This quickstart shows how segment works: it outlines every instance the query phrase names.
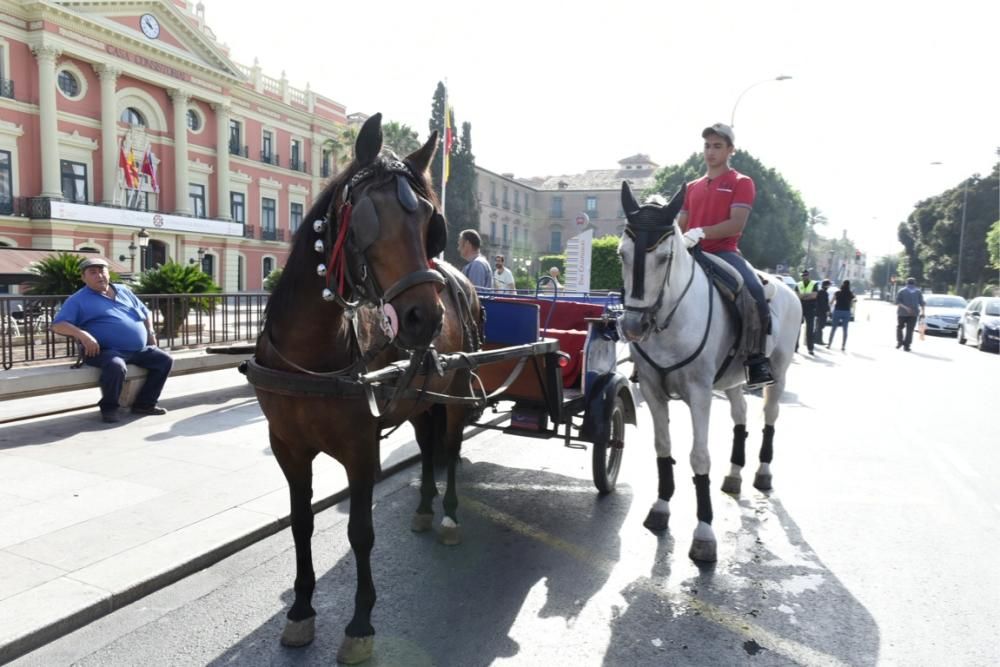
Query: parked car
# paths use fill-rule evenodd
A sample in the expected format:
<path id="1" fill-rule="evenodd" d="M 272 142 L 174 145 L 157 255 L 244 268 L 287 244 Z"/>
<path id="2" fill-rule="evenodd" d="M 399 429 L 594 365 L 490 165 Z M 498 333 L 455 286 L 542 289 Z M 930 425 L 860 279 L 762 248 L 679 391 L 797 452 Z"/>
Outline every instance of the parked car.
<path id="1" fill-rule="evenodd" d="M 796 280 L 789 275 L 781 275 L 780 277 L 787 286 L 794 291 L 796 288 Z"/>
<path id="2" fill-rule="evenodd" d="M 969 303 L 960 319 L 957 337 L 959 343 L 964 345 L 969 340 L 975 341 L 980 350 L 995 350 L 1000 351 L 1000 297 L 977 297 Z"/>
<path id="3" fill-rule="evenodd" d="M 927 334 L 942 334 L 950 336 L 958 335 L 959 322 L 968 304 L 966 300 L 960 296 L 939 294 L 928 294 L 924 296 Z"/>

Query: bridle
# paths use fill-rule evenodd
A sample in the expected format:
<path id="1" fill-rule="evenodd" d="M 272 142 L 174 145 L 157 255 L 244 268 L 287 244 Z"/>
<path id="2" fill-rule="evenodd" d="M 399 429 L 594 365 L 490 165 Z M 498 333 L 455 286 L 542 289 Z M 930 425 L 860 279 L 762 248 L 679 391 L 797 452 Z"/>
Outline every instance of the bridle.
<path id="1" fill-rule="evenodd" d="M 652 225 L 640 223 L 628 224 L 625 232 L 633 239 L 635 246 L 633 261 L 633 277 L 631 298 L 641 299 L 644 293 L 645 256 L 653 251 L 663 242 L 673 236 L 674 232 L 673 226 L 665 229 L 662 225 Z M 662 307 L 665 294 L 670 285 L 670 279 L 675 252 L 671 251 L 668 257 L 665 280 L 661 286 L 654 302 L 648 306 L 631 306 L 623 299 L 624 311 L 640 314 L 643 321 L 652 320 L 654 333 L 662 332 L 669 327 L 677 310 L 693 283 L 696 263 L 692 262 L 692 270 L 683 290 L 665 319 L 660 324 L 655 319 Z M 654 243 L 649 243 L 649 239 L 655 239 Z"/>
<path id="2" fill-rule="evenodd" d="M 335 302 L 343 308 L 349 318 L 361 304 L 373 305 L 384 315 L 386 305 L 411 288 L 421 284 L 432 283 L 440 290 L 445 284 L 445 278 L 432 266 L 406 274 L 384 291 L 371 270 L 367 252 L 380 235 L 380 225 L 374 202 L 367 194 L 376 179 L 387 177 L 395 180 L 397 200 L 408 213 L 415 213 L 419 208 L 418 194 L 421 187 L 409 164 L 393 156 L 382 156 L 373 164 L 358 170 L 333 198 L 326 216 L 313 222 L 313 229 L 319 236 L 314 245 L 315 251 L 328 261 L 317 266 L 317 273 L 326 278 L 326 286 L 321 293 L 324 300 Z M 428 236 L 444 231 L 431 228 L 445 224 L 435 206 L 429 222 Z"/>

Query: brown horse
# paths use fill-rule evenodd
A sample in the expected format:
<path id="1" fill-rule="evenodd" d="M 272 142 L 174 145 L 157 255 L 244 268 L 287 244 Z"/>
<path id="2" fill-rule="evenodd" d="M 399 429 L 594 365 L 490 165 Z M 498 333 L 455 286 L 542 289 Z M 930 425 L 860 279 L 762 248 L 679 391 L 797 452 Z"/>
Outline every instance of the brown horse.
<path id="1" fill-rule="evenodd" d="M 420 400 L 419 391 L 467 394 L 468 372 L 407 376 L 405 381 L 415 389 L 396 395 L 373 411 L 354 377 L 410 356 L 416 366 L 433 357 L 428 349 L 444 352 L 468 351 L 478 345 L 479 303 L 471 286 L 453 266 L 429 261 L 446 246 L 446 226 L 425 173 L 436 149 L 436 132 L 421 149 L 402 160 L 382 152 L 381 115 L 375 114 L 363 125 L 356 142 L 354 162 L 325 188 L 298 230 L 284 271 L 267 305 L 266 321 L 247 372 L 268 422 L 271 448 L 289 484 L 292 532 L 296 550 L 295 596 L 281 640 L 287 646 L 304 646 L 313 640 L 315 611 L 310 603 L 316 582 L 311 557 L 312 516 L 312 460 L 322 451 L 338 460 L 346 468 L 350 495 L 349 540 L 358 565 L 355 610 L 338 653 L 338 662 L 357 663 L 371 657 L 374 632 L 370 617 L 376 598 L 370 563 L 374 537 L 372 518 L 373 485 L 380 470 L 379 443 L 382 429 L 411 420 L 423 458 L 421 497 L 412 529 L 431 529 L 433 499 L 437 494 L 430 451 L 441 438 L 448 455 L 448 483 L 443 505 L 442 542 L 459 543 L 455 470 L 468 408 L 458 405 L 433 405 Z"/>

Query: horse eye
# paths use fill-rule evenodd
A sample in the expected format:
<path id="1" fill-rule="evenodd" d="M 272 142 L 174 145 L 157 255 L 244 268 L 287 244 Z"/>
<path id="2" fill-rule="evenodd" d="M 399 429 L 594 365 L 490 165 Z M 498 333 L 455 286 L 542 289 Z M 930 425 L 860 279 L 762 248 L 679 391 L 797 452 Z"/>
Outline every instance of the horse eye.
<path id="1" fill-rule="evenodd" d="M 657 258 L 657 266 L 663 266 L 667 264 L 668 258 L 665 256 L 660 256 L 658 257 Z"/>

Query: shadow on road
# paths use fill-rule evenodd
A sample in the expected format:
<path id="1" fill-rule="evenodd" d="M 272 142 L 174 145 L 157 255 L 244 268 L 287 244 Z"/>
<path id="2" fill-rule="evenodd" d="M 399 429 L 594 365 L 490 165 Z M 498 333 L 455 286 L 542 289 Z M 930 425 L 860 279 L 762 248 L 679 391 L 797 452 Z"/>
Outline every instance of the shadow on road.
<path id="1" fill-rule="evenodd" d="M 379 597 L 372 620 L 376 630 L 375 657 L 366 665 L 491 665 L 498 659 L 522 655 L 524 648 L 512 636 L 511 628 L 528 607 L 540 619 L 559 617 L 562 625 L 572 625 L 590 598 L 605 585 L 610 571 L 602 567 L 588 567 L 564 553 L 574 545 L 586 545 L 587 557 L 606 564 L 620 560 L 619 532 L 632 500 L 627 488 L 601 499 L 591 483 L 552 473 L 465 462 L 459 472 L 460 501 L 459 518 L 463 528 L 463 545 L 445 548 L 433 534 L 411 534 L 407 525 L 418 500 L 417 489 L 412 485 L 375 504 L 376 546 L 371 564 Z M 293 570 L 284 571 L 288 586 L 282 596 L 283 610 L 215 659 L 211 665 L 334 664 L 336 650 L 352 611 L 356 579 L 354 557 L 348 553 L 318 578 L 313 604 L 318 613 L 316 641 L 301 651 L 282 648 L 277 641 L 292 599 Z M 329 529 L 343 542 L 346 521 Z M 314 549 L 329 537 L 319 533 L 313 538 Z M 436 519 L 441 517 L 438 499 Z"/>
<path id="2" fill-rule="evenodd" d="M 778 499 L 755 494 L 738 500 L 740 515 L 738 527 L 719 533 L 720 543 L 736 541 L 736 553 L 723 555 L 715 568 L 703 568 L 690 578 L 670 584 L 671 541 L 663 541 L 651 572 L 631 582 L 622 593 L 629 602 L 627 610 L 613 622 L 613 634 L 604 661 L 605 665 L 660 665 L 667 664 L 708 665 L 728 664 L 779 665 L 795 664 L 876 665 L 879 659 L 879 632 L 871 613 L 856 599 L 814 553 Z M 672 557 L 686 558 L 683 552 Z"/>

